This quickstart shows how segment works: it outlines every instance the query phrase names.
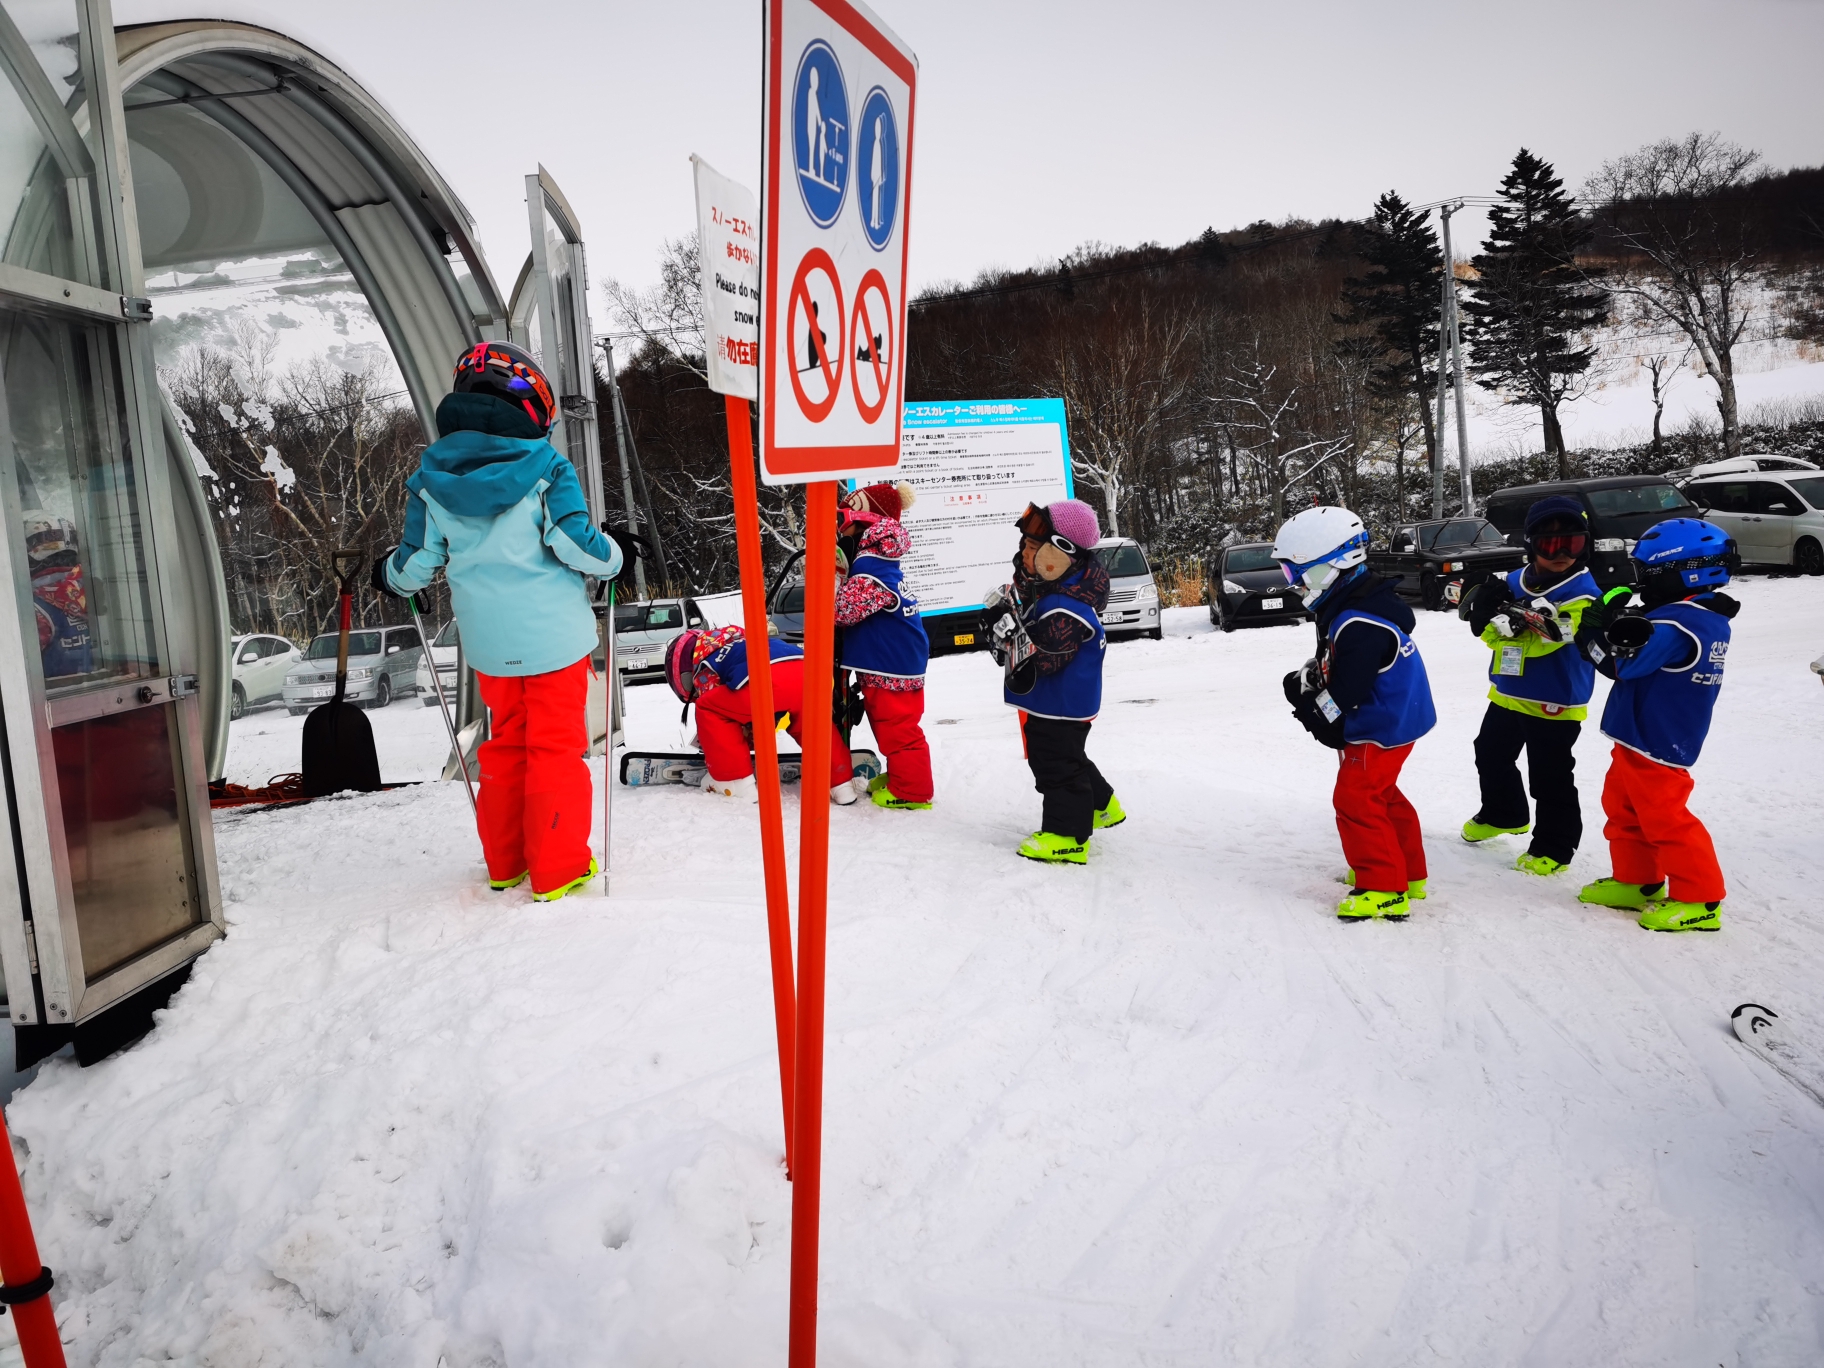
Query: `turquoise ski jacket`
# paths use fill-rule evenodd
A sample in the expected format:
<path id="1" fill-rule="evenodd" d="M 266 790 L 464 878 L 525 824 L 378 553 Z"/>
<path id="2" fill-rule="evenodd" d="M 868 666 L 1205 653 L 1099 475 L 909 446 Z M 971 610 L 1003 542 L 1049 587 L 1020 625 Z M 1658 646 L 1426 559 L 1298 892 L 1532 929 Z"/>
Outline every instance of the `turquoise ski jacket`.
<path id="1" fill-rule="evenodd" d="M 408 499 L 402 543 L 387 561 L 386 580 L 396 592 L 407 595 L 427 587 L 440 567 L 446 571 L 466 661 L 477 671 L 493 676 L 528 676 L 564 669 L 594 652 L 598 632 L 583 576 L 612 577 L 622 569 L 619 549 L 592 524 L 576 472 L 527 417 L 502 400 L 479 394 L 450 394 L 440 404 L 436 416 L 441 438 L 422 453 L 420 469 L 407 481 Z"/>

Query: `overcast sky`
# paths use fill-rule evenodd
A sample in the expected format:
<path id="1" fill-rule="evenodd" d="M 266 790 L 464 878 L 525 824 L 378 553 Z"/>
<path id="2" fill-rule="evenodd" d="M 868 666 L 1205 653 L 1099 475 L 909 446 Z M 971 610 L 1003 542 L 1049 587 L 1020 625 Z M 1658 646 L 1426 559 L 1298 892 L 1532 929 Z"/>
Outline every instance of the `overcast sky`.
<path id="1" fill-rule="evenodd" d="M 1053 259 L 1085 241 L 1177 243 L 1202 231 L 1288 217 L 1365 216 L 1378 192 L 1394 187 L 1415 204 L 1457 194 L 1490 194 L 1521 144 L 1553 162 L 1573 188 L 1606 158 L 1658 138 L 1709 128 L 1763 152 L 1774 167 L 1824 163 L 1819 67 L 1824 55 L 1824 0 L 1532 0 L 1501 4 L 1344 0 L 1226 3 L 1204 0 L 879 0 L 877 10 L 921 58 L 910 228 L 913 287 Z M 486 0 L 114 0 L 118 23 L 210 15 L 266 24 L 296 37 L 342 65 L 390 108 L 468 204 L 501 289 L 509 289 L 528 247 L 522 176 L 542 161 L 565 190 L 586 231 L 592 277 L 651 282 L 660 241 L 694 226 L 689 154 L 758 187 L 761 0 Z"/>

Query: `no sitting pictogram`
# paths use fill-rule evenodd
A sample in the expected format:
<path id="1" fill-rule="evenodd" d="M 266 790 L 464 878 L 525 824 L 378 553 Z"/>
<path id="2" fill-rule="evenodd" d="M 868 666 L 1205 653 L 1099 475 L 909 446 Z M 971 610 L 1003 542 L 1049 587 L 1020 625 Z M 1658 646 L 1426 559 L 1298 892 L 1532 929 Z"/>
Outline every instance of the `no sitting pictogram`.
<path id="1" fill-rule="evenodd" d="M 851 381 L 856 407 L 864 421 L 872 423 L 879 417 L 890 395 L 893 366 L 892 341 L 894 318 L 885 280 L 879 270 L 870 269 L 863 278 L 857 291 L 850 335 L 855 343 Z"/>
<path id="2" fill-rule="evenodd" d="M 833 259 L 823 248 L 812 248 L 805 254 L 794 275 L 787 308 L 786 339 L 790 351 L 787 369 L 798 405 L 809 422 L 822 422 L 831 412 L 838 396 L 846 355 L 845 318 L 841 286 Z M 827 328 L 834 328 L 837 334 L 832 340 Z"/>

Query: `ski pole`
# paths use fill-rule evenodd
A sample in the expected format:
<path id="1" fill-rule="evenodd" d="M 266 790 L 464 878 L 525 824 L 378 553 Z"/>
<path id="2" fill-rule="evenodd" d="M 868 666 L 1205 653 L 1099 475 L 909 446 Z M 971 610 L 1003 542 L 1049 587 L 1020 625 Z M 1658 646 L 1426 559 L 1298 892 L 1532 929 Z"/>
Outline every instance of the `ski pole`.
<path id="1" fill-rule="evenodd" d="M 464 786 L 473 814 L 478 818 L 478 810 L 466 758 L 463 752 L 448 701 L 442 688 L 430 640 L 425 631 L 416 595 L 410 595 L 407 600 L 423 649 L 446 728 L 463 775 Z"/>
<path id="2" fill-rule="evenodd" d="M 48 1294 L 53 1284 L 52 1271 L 41 1263 L 4 1121 L 0 1120 L 0 1211 L 0 1272 L 5 1286 L 0 1288 L 0 1311 L 11 1305 L 21 1351 L 26 1368 L 65 1368 L 66 1361 Z"/>

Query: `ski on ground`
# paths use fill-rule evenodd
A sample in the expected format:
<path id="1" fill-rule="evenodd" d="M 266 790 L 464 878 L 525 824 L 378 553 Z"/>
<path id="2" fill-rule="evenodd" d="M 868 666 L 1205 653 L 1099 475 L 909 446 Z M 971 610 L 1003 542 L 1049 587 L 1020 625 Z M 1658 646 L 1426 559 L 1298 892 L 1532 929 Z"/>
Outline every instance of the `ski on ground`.
<path id="1" fill-rule="evenodd" d="M 619 774 L 622 784 L 630 787 L 675 784 L 691 786 L 699 785 L 707 774 L 707 766 L 701 751 L 661 753 L 631 752 L 622 755 Z M 882 773 L 882 765 L 876 753 L 865 748 L 850 751 L 856 777 L 870 780 Z M 782 783 L 796 783 L 800 777 L 801 765 L 798 755 L 780 755 L 779 762 Z"/>
<path id="2" fill-rule="evenodd" d="M 1824 1068 L 1819 1059 L 1793 1039 L 1781 1023 L 1777 1013 L 1759 1004 L 1744 1003 L 1732 1012 L 1732 1022 L 1736 1035 L 1744 1044 L 1821 1105 L 1824 1105 Z"/>

